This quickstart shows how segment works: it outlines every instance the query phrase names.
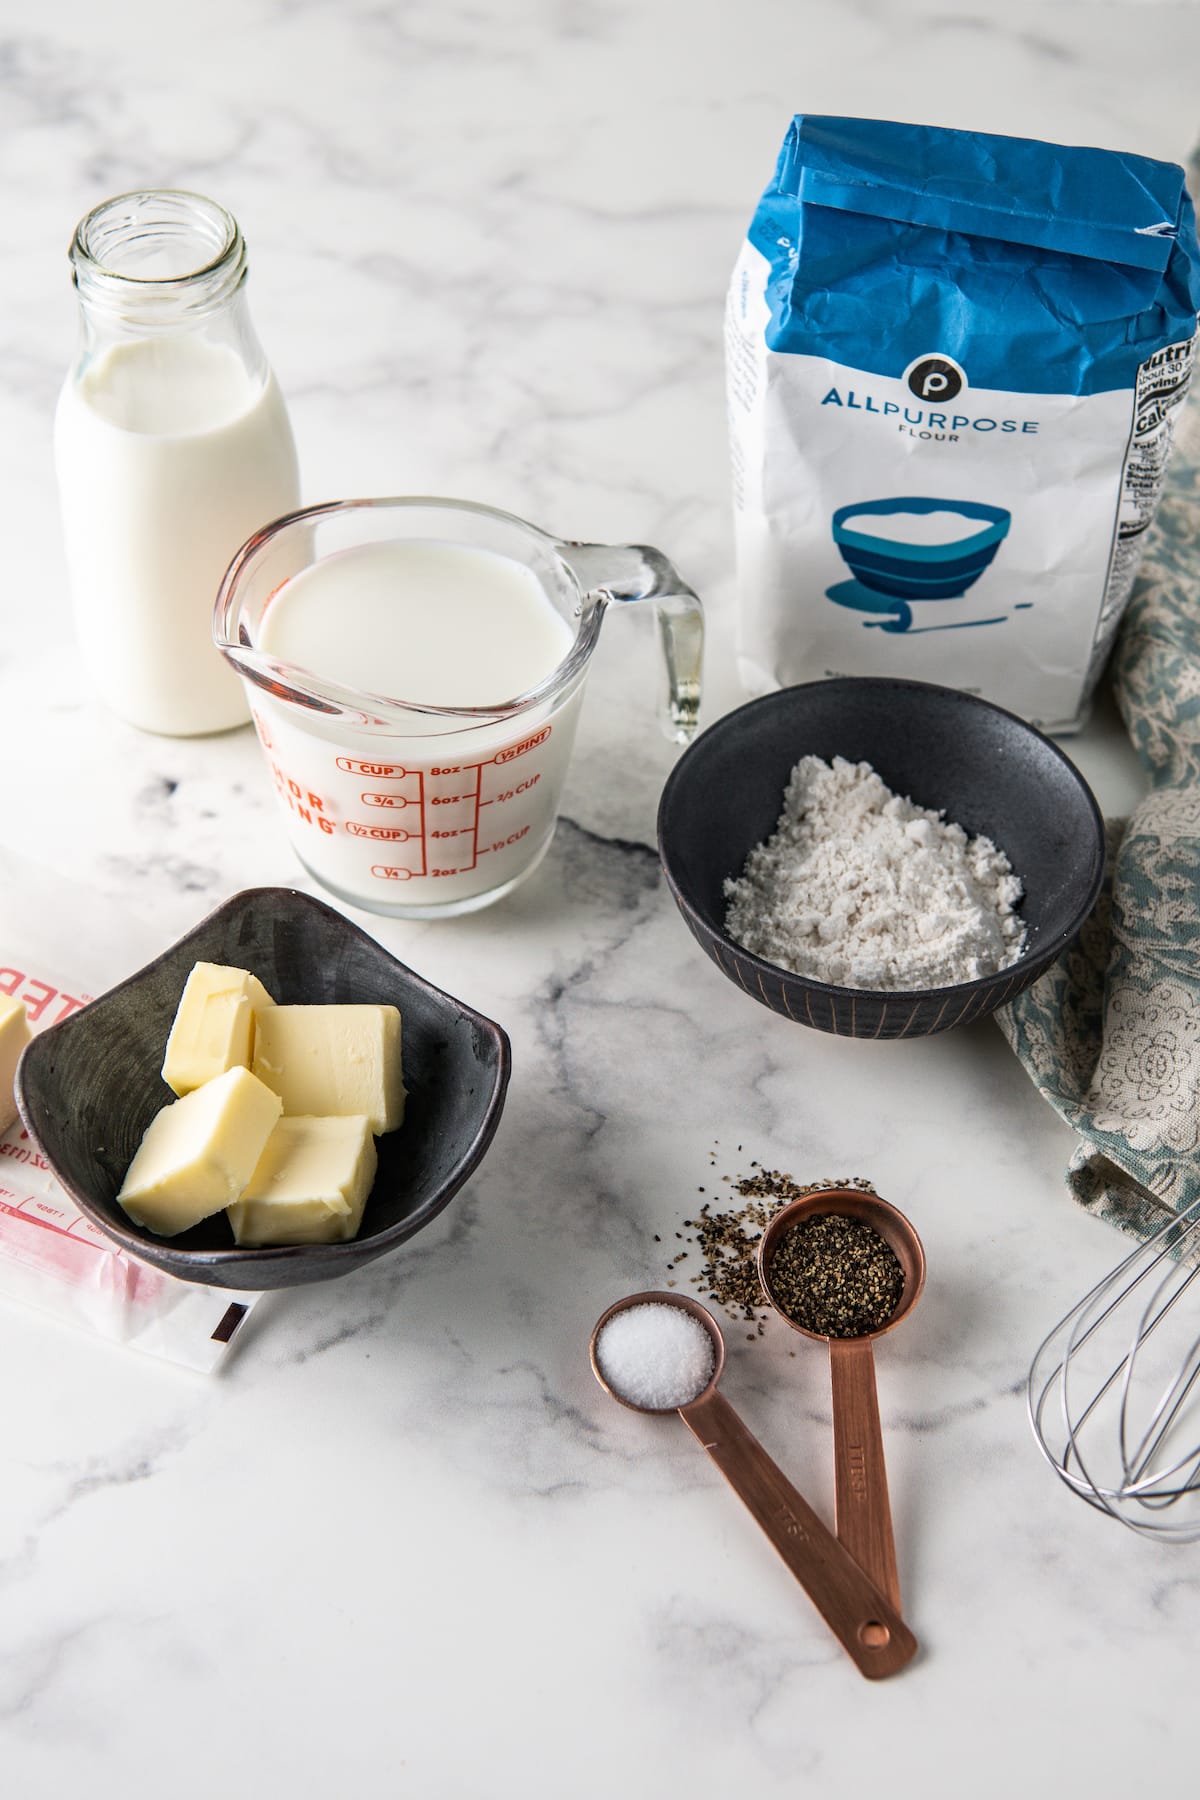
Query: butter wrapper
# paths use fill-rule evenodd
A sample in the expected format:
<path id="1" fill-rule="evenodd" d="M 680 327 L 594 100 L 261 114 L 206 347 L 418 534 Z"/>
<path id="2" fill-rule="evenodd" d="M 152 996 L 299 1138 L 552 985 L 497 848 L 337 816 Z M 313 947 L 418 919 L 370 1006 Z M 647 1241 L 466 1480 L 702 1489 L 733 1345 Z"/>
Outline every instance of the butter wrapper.
<path id="1" fill-rule="evenodd" d="M 206 1374 L 218 1369 L 260 1294 L 186 1283 L 127 1254 L 98 1231 L 79 1211 L 53 1175 L 19 1119 L 0 1136 L 0 1300 L 15 1302 L 109 1340 Z M 7 850 L 0 850 L 0 991 L 21 1000 L 34 1035 L 65 1018 L 140 965 L 162 932 L 141 924 L 122 901 L 105 906 L 101 897 Z M 75 967 L 65 969 L 60 946 L 68 944 Z M 88 918 L 87 941 L 82 940 L 77 921 Z"/>

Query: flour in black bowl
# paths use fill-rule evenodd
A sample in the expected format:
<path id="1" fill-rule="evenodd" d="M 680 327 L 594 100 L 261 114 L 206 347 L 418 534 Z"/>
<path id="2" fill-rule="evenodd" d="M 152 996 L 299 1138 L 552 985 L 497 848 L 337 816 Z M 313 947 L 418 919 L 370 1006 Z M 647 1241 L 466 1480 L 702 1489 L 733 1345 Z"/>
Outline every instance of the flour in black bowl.
<path id="1" fill-rule="evenodd" d="M 1025 927 L 1016 910 L 1024 890 L 1006 857 L 987 836 L 970 837 L 961 826 L 892 792 L 868 763 L 806 756 L 793 768 L 775 833 L 749 853 L 741 878 L 726 880 L 726 929 L 736 943 L 780 967 L 836 987 L 893 991 L 923 990 L 970 982 L 1012 965 L 1025 949 Z"/>

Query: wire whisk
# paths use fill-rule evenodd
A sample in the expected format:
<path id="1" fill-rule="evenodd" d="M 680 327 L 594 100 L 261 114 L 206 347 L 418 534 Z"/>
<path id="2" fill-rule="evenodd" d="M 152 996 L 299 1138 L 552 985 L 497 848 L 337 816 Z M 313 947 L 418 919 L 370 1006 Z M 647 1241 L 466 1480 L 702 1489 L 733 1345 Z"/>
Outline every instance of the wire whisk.
<path id="1" fill-rule="evenodd" d="M 1069 1489 L 1138 1533 L 1186 1542 L 1200 1538 L 1200 1318 L 1195 1303 L 1181 1305 L 1200 1273 L 1200 1201 L 1198 1197 L 1119 1263 L 1050 1332 L 1033 1358 L 1028 1381 L 1029 1418 L 1039 1447 Z"/>

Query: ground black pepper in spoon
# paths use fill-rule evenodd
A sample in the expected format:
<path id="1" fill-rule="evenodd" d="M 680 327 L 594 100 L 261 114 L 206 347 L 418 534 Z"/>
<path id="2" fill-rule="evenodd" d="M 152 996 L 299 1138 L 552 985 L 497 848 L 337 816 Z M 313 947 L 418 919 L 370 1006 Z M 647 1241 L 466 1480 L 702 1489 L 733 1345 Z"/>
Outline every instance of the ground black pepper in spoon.
<path id="1" fill-rule="evenodd" d="M 759 1272 L 765 1292 L 795 1331 L 828 1343 L 833 1413 L 837 1535 L 899 1611 L 900 1597 L 874 1370 L 872 1338 L 890 1330 L 913 1309 L 922 1291 L 926 1263 L 918 1235 L 905 1217 L 877 1195 L 836 1188 L 807 1196 L 782 1208 L 765 1231 L 759 1245 Z M 826 1231 L 840 1237 L 844 1226 L 855 1224 L 869 1228 L 869 1236 L 855 1239 L 858 1252 L 868 1251 L 866 1263 L 858 1268 L 853 1257 L 835 1257 L 830 1268 L 825 1247 L 826 1290 L 809 1309 L 813 1316 L 832 1313 L 840 1329 L 831 1332 L 827 1323 L 814 1329 L 781 1302 L 776 1277 L 778 1249 L 798 1228 L 827 1220 Z M 885 1309 L 882 1298 L 894 1276 L 886 1273 L 886 1262 L 869 1273 L 874 1239 L 883 1240 L 902 1274 L 895 1300 Z M 848 1282 L 861 1290 L 856 1299 L 883 1313 L 881 1321 L 856 1327 L 848 1295 L 836 1292 Z M 803 1258 L 797 1257 L 791 1269 L 791 1307 L 796 1307 Z"/>
<path id="2" fill-rule="evenodd" d="M 824 1337 L 853 1338 L 878 1331 L 893 1318 L 904 1288 L 904 1273 L 894 1251 L 870 1222 L 838 1213 L 825 1213 L 797 1222 L 781 1235 L 773 1251 L 770 1268 L 770 1297 L 789 1320 L 810 1332 Z"/>

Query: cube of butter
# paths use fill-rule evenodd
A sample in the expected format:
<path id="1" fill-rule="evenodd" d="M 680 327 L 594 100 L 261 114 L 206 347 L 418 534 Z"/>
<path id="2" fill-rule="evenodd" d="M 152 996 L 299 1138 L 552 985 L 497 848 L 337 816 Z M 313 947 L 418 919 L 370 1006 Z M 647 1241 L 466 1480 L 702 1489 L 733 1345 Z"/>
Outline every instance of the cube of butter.
<path id="1" fill-rule="evenodd" d="M 281 1112 L 280 1098 L 245 1068 L 237 1066 L 162 1109 L 151 1122 L 130 1165 L 117 1200 L 131 1218 L 162 1236 L 174 1236 L 228 1206 L 239 1197 L 252 1175 Z"/>
<path id="2" fill-rule="evenodd" d="M 198 961 L 193 968 L 184 987 L 166 1047 L 162 1076 L 167 1085 L 180 1097 L 235 1066 L 250 1067 L 253 1048 L 255 1010 L 273 1005 L 272 997 L 252 973 L 235 968 Z"/>
<path id="3" fill-rule="evenodd" d="M 241 1197 L 227 1209 L 237 1244 L 250 1247 L 344 1241 L 356 1236 L 375 1176 L 378 1158 L 369 1120 L 364 1116 L 318 1117 L 290 1116 L 279 1120 Z"/>
<path id="4" fill-rule="evenodd" d="M 335 1004 L 327 1005 L 285 1005 L 264 1009 L 257 1018 L 252 1071 L 281 1097 L 286 1116 L 366 1115 L 375 1134 L 393 1130 L 403 1120 L 405 1097 L 401 1064 L 401 1019 L 395 1006 L 371 1004 Z"/>
<path id="5" fill-rule="evenodd" d="M 8 995 L 0 994 L 0 1132 L 6 1131 L 16 1120 L 18 1111 L 14 1094 L 14 1085 L 16 1068 L 21 1052 L 31 1035 L 23 1002 Z"/>

